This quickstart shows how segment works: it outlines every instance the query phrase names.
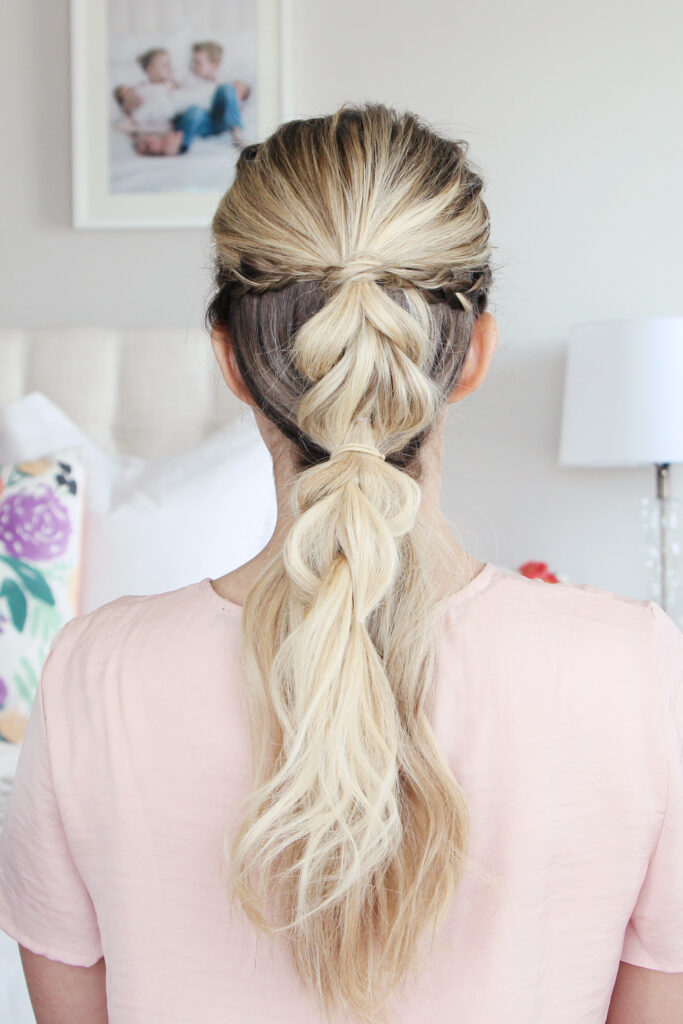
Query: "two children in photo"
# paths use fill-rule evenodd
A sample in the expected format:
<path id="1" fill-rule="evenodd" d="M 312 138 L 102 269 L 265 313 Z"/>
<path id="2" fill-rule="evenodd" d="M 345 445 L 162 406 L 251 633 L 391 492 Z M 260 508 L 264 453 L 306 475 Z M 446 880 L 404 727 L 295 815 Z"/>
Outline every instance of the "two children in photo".
<path id="1" fill-rule="evenodd" d="M 231 131 L 233 143 L 241 150 L 245 145 L 241 107 L 252 91 L 248 83 L 240 79 L 229 82 L 220 82 L 218 75 L 223 53 L 223 47 L 218 42 L 206 41 L 193 44 L 189 74 L 181 82 L 175 81 L 169 51 L 155 46 L 139 56 L 138 60 L 146 77 L 134 85 L 119 85 L 113 91 L 123 115 L 117 126 L 130 134 L 136 151 L 148 155 L 178 155 L 189 150 L 195 137 L 205 137 Z"/>

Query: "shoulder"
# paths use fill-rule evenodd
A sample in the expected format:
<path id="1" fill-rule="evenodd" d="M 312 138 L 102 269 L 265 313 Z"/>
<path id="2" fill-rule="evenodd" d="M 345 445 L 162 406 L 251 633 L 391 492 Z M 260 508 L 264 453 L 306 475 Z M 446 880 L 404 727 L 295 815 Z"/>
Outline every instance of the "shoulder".
<path id="1" fill-rule="evenodd" d="M 633 764 L 650 765 L 653 780 L 660 784 L 665 751 L 677 749 L 683 757 L 683 742 L 674 740 L 675 729 L 683 737 L 683 633 L 656 601 L 629 597 L 589 583 L 551 583 L 529 578 L 497 567 L 485 592 L 488 599 L 478 604 L 474 638 L 489 670 L 486 678 L 491 678 L 491 666 L 508 679 L 512 673 L 537 708 L 545 700 L 578 712 L 572 719 L 595 743 L 602 728 L 604 751 L 619 749 L 631 752 Z M 662 743 L 662 726 L 669 739 Z"/>
<path id="2" fill-rule="evenodd" d="M 126 594 L 105 603 L 91 611 L 72 617 L 59 632 L 73 644 L 84 638 L 94 638 L 103 643 L 118 643 L 123 636 L 127 638 L 139 631 L 157 623 L 168 621 L 168 617 L 186 614 L 200 597 L 200 592 L 204 584 L 203 579 L 169 591 L 145 595 Z"/>
<path id="3" fill-rule="evenodd" d="M 505 608 L 513 621 L 527 621 L 530 627 L 538 631 L 553 629 L 557 632 L 564 631 L 570 635 L 601 636 L 607 639 L 635 630 L 640 634 L 649 636 L 652 625 L 652 602 L 644 599 L 633 598 L 590 583 L 567 582 L 549 583 L 540 579 L 531 579 L 505 568 L 494 565 L 488 590 L 501 609 Z"/>
<path id="4" fill-rule="evenodd" d="M 159 664 L 172 655 L 173 644 L 177 646 L 183 636 L 195 633 L 207 610 L 203 580 L 170 591 L 148 595 L 123 595 L 89 612 L 75 616 L 62 626 L 53 639 L 43 666 L 43 693 L 46 706 L 64 702 L 76 693 L 80 699 L 88 690 L 105 688 L 108 680 L 119 677 L 122 669 L 135 669 L 151 659 Z"/>
<path id="5" fill-rule="evenodd" d="M 550 584 L 538 579 L 529 579 L 506 569 L 494 567 L 489 585 L 485 590 L 490 600 L 481 603 L 480 633 L 485 634 L 493 622 L 500 635 L 519 652 L 540 652 L 545 665 L 560 662 L 571 670 L 577 686 L 582 678 L 588 688 L 597 680 L 601 688 L 608 687 L 610 679 L 621 697 L 631 691 L 650 710 L 663 704 L 668 714 L 672 709 L 683 727 L 683 632 L 662 607 L 653 600 L 632 598 L 592 584 L 563 582 Z"/>
<path id="6" fill-rule="evenodd" d="M 607 688 L 624 695 L 629 691 L 640 701 L 653 698 L 645 692 L 652 686 L 655 668 L 652 602 L 626 596 L 592 584 L 567 582 L 549 583 L 539 579 L 530 579 L 505 568 L 494 567 L 487 585 L 471 604 L 467 627 L 475 644 L 485 651 L 487 660 L 508 671 L 516 664 L 525 675 L 540 679 L 569 678 L 574 689 L 590 696 L 591 687 Z"/>

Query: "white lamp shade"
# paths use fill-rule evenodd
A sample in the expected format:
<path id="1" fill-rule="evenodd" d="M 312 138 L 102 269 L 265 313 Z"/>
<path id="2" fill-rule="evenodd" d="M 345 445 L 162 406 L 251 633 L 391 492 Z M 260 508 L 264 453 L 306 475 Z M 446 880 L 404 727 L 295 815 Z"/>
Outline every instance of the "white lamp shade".
<path id="1" fill-rule="evenodd" d="M 571 326 L 566 367 L 559 458 L 559 464 L 589 467 L 632 467 L 649 464 L 683 462 L 683 316 L 582 323 Z"/>

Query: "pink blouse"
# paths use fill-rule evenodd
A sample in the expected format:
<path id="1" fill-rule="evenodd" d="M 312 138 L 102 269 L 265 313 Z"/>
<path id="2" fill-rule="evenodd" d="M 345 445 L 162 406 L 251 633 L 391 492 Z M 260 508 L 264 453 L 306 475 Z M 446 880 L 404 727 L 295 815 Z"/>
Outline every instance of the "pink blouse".
<path id="1" fill-rule="evenodd" d="M 496 875 L 497 886 L 466 873 L 424 972 L 394 993 L 392 1024 L 502 1024 L 604 1024 L 620 959 L 660 971 L 683 972 L 683 634 L 658 605 L 586 585 L 532 581 L 490 563 L 440 608 L 437 692 L 431 719 L 439 745 L 468 800 L 471 818 L 470 862 Z M 105 956 L 109 1024 L 320 1024 L 316 1007 L 300 987 L 285 949 L 254 930 L 240 909 L 231 911 L 222 872 L 223 829 L 250 786 L 250 753 L 240 671 L 240 606 L 218 596 L 207 578 L 167 593 L 122 597 L 63 625 L 50 648 L 26 731 L 0 842 L 0 928 L 28 949 L 63 963 L 88 966 Z"/>

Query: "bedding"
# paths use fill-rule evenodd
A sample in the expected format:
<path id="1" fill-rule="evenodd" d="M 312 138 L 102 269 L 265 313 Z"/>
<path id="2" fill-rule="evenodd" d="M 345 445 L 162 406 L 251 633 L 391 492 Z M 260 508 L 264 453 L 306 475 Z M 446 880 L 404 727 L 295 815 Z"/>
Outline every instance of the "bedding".
<path id="1" fill-rule="evenodd" d="M 30 460 L 3 463 L 0 467 L 0 742 L 21 743 L 36 691 L 41 668 L 53 637 L 61 626 L 79 612 L 85 471 L 78 449 L 64 449 Z"/>
<path id="2" fill-rule="evenodd" d="M 93 442 L 65 413 L 42 392 L 33 392 L 0 408 L 0 459 L 36 459 L 49 443 L 80 448 L 87 476 L 81 581 L 81 611 L 85 613 L 126 593 L 149 594 L 171 590 L 206 576 L 217 577 L 248 561 L 264 547 L 272 534 L 278 514 L 271 457 L 250 410 L 216 431 L 195 447 L 178 455 L 146 459 L 136 456 L 110 454 Z"/>

